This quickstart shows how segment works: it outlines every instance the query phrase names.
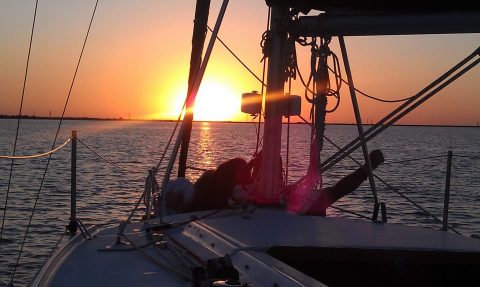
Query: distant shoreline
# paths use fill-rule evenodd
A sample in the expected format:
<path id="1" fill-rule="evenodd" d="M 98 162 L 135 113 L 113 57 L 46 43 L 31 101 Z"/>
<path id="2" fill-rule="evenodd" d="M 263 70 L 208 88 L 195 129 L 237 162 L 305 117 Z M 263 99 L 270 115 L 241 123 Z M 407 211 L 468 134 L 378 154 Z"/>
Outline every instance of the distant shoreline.
<path id="1" fill-rule="evenodd" d="M 64 117 L 63 120 L 86 121 L 120 121 L 133 122 L 137 121 L 146 122 L 176 122 L 176 120 L 145 119 L 134 119 L 112 118 L 83 117 Z M 476 128 L 480 127 L 479 125 L 446 125 L 412 124 L 394 124 L 394 126 L 403 126 L 426 127 L 459 127 Z M 62 117 L 54 117 L 32 116 L 24 115 L 20 117 L 21 119 L 42 120 L 60 120 Z M 229 123 L 233 124 L 240 123 L 251 123 L 250 121 L 246 122 L 247 121 L 193 121 L 196 122 L 219 123 Z M 18 116 L 6 115 L 0 115 L 0 119 L 18 119 Z M 355 123 L 327 123 L 327 125 L 355 125 Z M 293 122 L 290 124 L 304 124 L 304 122 Z M 365 124 L 364 122 L 364 126 L 368 126 L 373 124 Z"/>

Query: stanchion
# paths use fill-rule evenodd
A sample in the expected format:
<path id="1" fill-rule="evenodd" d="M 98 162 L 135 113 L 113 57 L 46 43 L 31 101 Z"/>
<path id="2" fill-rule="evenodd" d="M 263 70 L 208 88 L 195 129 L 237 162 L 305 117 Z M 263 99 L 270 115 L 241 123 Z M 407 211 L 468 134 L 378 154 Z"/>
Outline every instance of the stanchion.
<path id="1" fill-rule="evenodd" d="M 67 227 L 67 229 L 72 235 L 76 233 L 78 228 L 78 225 L 76 217 L 76 164 L 77 142 L 77 131 L 72 131 L 71 141 L 72 145 L 71 152 L 71 210 L 70 221 Z"/>
<path id="2" fill-rule="evenodd" d="M 442 230 L 447 231 L 448 229 L 448 219 L 449 199 L 450 185 L 451 173 L 452 159 L 453 155 L 452 151 L 448 151 L 447 156 L 447 165 L 446 176 L 445 189 L 444 202 L 443 219 L 443 223 Z"/>

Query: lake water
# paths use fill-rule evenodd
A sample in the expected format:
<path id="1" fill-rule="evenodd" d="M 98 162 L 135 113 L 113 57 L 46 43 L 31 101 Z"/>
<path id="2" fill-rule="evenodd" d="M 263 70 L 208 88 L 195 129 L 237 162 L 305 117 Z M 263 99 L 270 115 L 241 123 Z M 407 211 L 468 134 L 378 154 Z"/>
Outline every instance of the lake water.
<path id="1" fill-rule="evenodd" d="M 480 234 L 480 127 L 417 127 L 397 126 L 390 128 L 369 143 L 369 149 L 382 149 L 387 162 L 378 168 L 377 175 L 438 217 L 442 218 L 446 168 L 448 149 L 454 152 L 450 197 L 449 223 L 464 235 Z M 101 224 L 116 223 L 126 218 L 144 189 L 145 178 L 149 168 L 157 165 L 175 123 L 120 121 L 64 121 L 57 145 L 67 140 L 73 130 L 78 131 L 78 138 L 99 154 L 124 168 L 120 169 L 102 160 L 79 143 L 77 169 L 78 217 L 86 224 Z M 70 187 L 70 143 L 53 156 L 43 184 L 27 238 L 13 282 L 16 286 L 27 285 L 41 266 L 64 231 L 69 219 Z M 15 160 L 4 224 L 3 238 L 0 244 L 0 286 L 9 282 L 41 182 L 47 160 L 43 158 L 30 160 Z M 249 160 L 255 151 L 256 128 L 253 124 L 241 123 L 194 123 L 188 166 L 200 168 L 213 168 L 223 161 L 238 156 Z M 58 122 L 53 120 L 22 120 L 16 154 L 24 155 L 48 151 L 52 144 Z M 429 227 L 438 229 L 442 226 L 417 209 L 381 183 L 376 182 L 381 201 L 386 203 L 389 222 Z M 290 135 L 289 170 L 289 181 L 293 182 L 305 173 L 308 163 L 310 131 L 306 125 L 291 125 Z M 352 194 L 338 202 L 336 206 L 370 216 L 373 204 L 373 199 L 367 182 Z M 16 120 L 0 120 L 0 155 L 11 155 L 15 136 Z M 340 125 L 329 125 L 325 134 L 338 145 L 342 146 L 350 141 L 357 133 L 356 126 Z M 357 167 L 351 160 L 345 159 L 323 175 L 325 185 L 331 184 Z M 0 218 L 3 218 L 11 161 L 0 158 Z M 326 142 L 322 155 L 324 159 L 335 152 L 336 148 Z M 327 216 L 351 216 L 329 208 Z M 189 176 L 193 181 L 200 175 L 201 171 L 189 169 Z M 352 155 L 363 163 L 361 151 Z M 393 163 L 406 159 L 418 159 L 402 163 Z M 286 151 L 286 137 L 282 142 Z"/>

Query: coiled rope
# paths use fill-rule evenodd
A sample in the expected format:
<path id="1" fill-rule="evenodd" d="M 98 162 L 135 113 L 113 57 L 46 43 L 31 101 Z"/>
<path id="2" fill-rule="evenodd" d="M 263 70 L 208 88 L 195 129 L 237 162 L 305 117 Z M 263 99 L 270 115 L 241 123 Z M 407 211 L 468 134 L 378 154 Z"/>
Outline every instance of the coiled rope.
<path id="1" fill-rule="evenodd" d="M 406 97 L 406 98 L 390 100 L 383 99 L 370 95 L 355 87 L 354 86 L 355 91 L 364 96 L 373 100 L 386 103 L 395 103 L 407 101 L 413 98 L 415 96 Z M 340 73 L 341 70 L 336 68 L 332 68 L 329 66 L 326 67 L 336 76 L 336 78 L 340 80 L 347 85 L 349 85 L 349 82 L 342 77 Z M 308 84 L 305 81 L 298 66 L 298 63 L 296 63 L 296 69 L 300 78 L 302 84 L 306 90 L 307 91 L 312 94 L 314 93 L 310 88 Z M 307 42 L 298 42 L 300 45 L 305 46 Z M 295 58 L 296 56 L 296 50 L 295 52 Z"/>
<path id="2" fill-rule="evenodd" d="M 0 154 L 0 159 L 13 159 L 11 160 L 18 159 L 31 159 L 44 157 L 48 155 L 50 155 L 60 150 L 61 149 L 71 141 L 71 138 L 68 138 L 64 143 L 57 147 L 47 152 L 42 153 L 38 154 L 31 155 L 17 156 L 1 156 Z"/>

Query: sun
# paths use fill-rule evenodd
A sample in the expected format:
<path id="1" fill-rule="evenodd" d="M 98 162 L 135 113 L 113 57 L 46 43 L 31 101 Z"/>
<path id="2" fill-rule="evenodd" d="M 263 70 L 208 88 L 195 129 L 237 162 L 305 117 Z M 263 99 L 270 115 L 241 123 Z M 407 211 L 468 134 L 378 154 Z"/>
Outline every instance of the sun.
<path id="1" fill-rule="evenodd" d="M 194 120 L 199 121 L 229 121 L 234 120 L 236 116 L 240 111 L 240 96 L 238 96 L 228 87 L 222 83 L 210 80 L 205 80 L 201 85 L 195 101 L 194 114 Z"/>

